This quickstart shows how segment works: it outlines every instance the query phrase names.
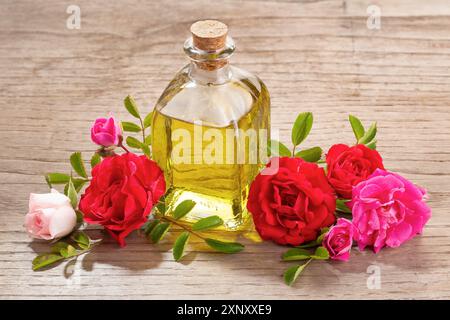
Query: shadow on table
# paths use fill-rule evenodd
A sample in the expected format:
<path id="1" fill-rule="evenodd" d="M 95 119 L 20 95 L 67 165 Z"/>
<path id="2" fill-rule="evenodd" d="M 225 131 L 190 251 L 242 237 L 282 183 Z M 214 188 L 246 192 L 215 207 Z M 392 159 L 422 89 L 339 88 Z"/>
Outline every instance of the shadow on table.
<path id="1" fill-rule="evenodd" d="M 83 270 L 90 271 L 94 269 L 96 264 L 104 264 L 134 271 L 146 270 L 158 267 L 163 260 L 163 253 L 169 249 L 162 246 L 154 246 L 146 239 L 134 233 L 127 238 L 127 246 L 123 248 L 119 247 L 118 244 L 105 233 L 98 230 L 90 230 L 89 235 L 94 239 L 103 239 L 101 244 L 96 245 L 92 250 L 70 260 L 63 260 L 44 268 L 38 270 L 38 272 L 54 268 L 60 265 L 64 265 L 64 276 L 69 279 L 73 273 L 76 264 L 80 264 Z M 41 254 L 50 253 L 50 249 L 51 245 L 46 241 L 38 240 L 34 240 L 27 245 L 38 255 Z"/>

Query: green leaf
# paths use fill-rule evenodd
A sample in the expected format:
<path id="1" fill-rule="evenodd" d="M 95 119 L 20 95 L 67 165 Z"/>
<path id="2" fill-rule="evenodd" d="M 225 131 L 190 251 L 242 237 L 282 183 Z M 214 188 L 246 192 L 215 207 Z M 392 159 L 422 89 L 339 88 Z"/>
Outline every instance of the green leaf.
<path id="1" fill-rule="evenodd" d="M 129 95 L 124 99 L 124 103 L 125 107 L 130 114 L 136 118 L 140 119 L 140 116 L 138 108 L 134 99 Z"/>
<path id="2" fill-rule="evenodd" d="M 68 245 L 66 248 L 62 248 L 60 251 L 60 255 L 65 258 L 67 259 L 73 257 L 77 255 L 77 250 L 72 245 Z"/>
<path id="3" fill-rule="evenodd" d="M 84 178 L 87 178 L 86 170 L 83 162 L 82 157 L 80 152 L 74 152 L 70 157 L 70 161 L 73 168 L 78 175 Z"/>
<path id="4" fill-rule="evenodd" d="M 60 241 L 56 243 L 51 247 L 51 253 L 59 255 L 62 249 L 66 249 L 69 245 L 68 243 L 61 241 Z"/>
<path id="5" fill-rule="evenodd" d="M 133 148 L 137 149 L 141 149 L 143 144 L 137 139 L 133 137 L 129 136 L 126 139 L 126 141 L 127 145 Z"/>
<path id="6" fill-rule="evenodd" d="M 145 222 L 147 223 L 143 226 L 143 230 L 146 235 L 149 235 L 153 230 L 156 226 L 157 225 L 158 225 L 160 221 L 159 219 L 155 219 L 153 220 Z"/>
<path id="7" fill-rule="evenodd" d="M 323 150 L 319 147 L 313 147 L 313 148 L 301 150 L 294 155 L 297 157 L 299 157 L 308 162 L 317 162 L 321 158 Z"/>
<path id="8" fill-rule="evenodd" d="M 72 179 L 73 186 L 74 186 L 77 193 L 80 192 L 80 191 L 86 182 L 88 182 L 88 180 L 73 178 Z M 64 190 L 64 194 L 67 195 L 68 195 L 68 190 L 69 184 L 68 182 L 65 186 Z"/>
<path id="9" fill-rule="evenodd" d="M 236 242 L 225 242 L 209 238 L 206 238 L 205 241 L 210 247 L 218 251 L 225 253 L 236 253 L 241 251 L 244 249 L 244 245 L 241 244 Z"/>
<path id="10" fill-rule="evenodd" d="M 143 124 L 144 122 L 144 128 L 146 128 L 150 127 L 152 123 L 153 113 L 154 112 L 150 112 L 144 119 Z"/>
<path id="11" fill-rule="evenodd" d="M 91 241 L 89 237 L 86 233 L 82 231 L 78 231 L 71 236 L 71 239 L 76 242 L 81 249 L 85 250 L 89 249 L 91 245 Z"/>
<path id="12" fill-rule="evenodd" d="M 90 165 L 91 163 L 91 168 L 93 168 L 102 161 L 102 159 L 100 155 L 96 152 L 95 152 L 91 158 Z"/>
<path id="13" fill-rule="evenodd" d="M 309 259 L 311 255 L 309 251 L 299 248 L 294 248 L 290 249 L 282 255 L 283 262 L 284 261 L 290 261 L 301 260 L 305 260 Z"/>
<path id="14" fill-rule="evenodd" d="M 150 134 L 146 136 L 144 142 L 146 145 L 151 145 L 152 141 L 151 138 L 152 138 Z"/>
<path id="15" fill-rule="evenodd" d="M 296 248 L 302 249 L 313 248 L 313 247 L 317 247 L 318 245 L 316 241 L 310 241 L 310 242 L 297 246 Z"/>
<path id="16" fill-rule="evenodd" d="M 270 139 L 268 148 L 269 152 L 269 156 L 280 156 L 284 157 L 284 156 L 288 157 L 291 156 L 291 153 L 289 149 L 282 143 L 278 141 L 274 140 L 271 140 Z"/>
<path id="17" fill-rule="evenodd" d="M 377 149 L 376 148 L 377 140 L 375 139 L 365 145 L 367 146 L 367 147 L 373 150 Z"/>
<path id="18" fill-rule="evenodd" d="M 350 115 L 349 116 L 349 121 L 351 125 L 353 131 L 357 141 L 364 136 L 365 132 L 365 130 L 361 122 L 356 116 Z"/>
<path id="19" fill-rule="evenodd" d="M 130 122 L 122 121 L 122 127 L 124 131 L 131 132 L 140 132 L 142 130 L 140 126 L 134 123 Z"/>
<path id="20" fill-rule="evenodd" d="M 321 232 L 319 236 L 316 240 L 317 241 L 315 241 L 317 245 L 321 245 L 323 241 L 324 238 L 328 232 L 330 228 L 326 227 L 321 229 Z"/>
<path id="21" fill-rule="evenodd" d="M 306 138 L 310 132 L 312 127 L 313 121 L 313 116 L 311 112 L 303 112 L 305 113 L 300 113 L 294 123 L 292 131 L 292 142 L 294 146 L 296 146 L 302 143 Z"/>
<path id="22" fill-rule="evenodd" d="M 82 223 L 84 220 L 84 215 L 80 210 L 76 210 L 77 221 L 75 222 L 80 223 Z"/>
<path id="23" fill-rule="evenodd" d="M 159 200 L 156 206 L 156 208 L 160 214 L 164 215 L 166 213 L 166 209 L 165 196 L 162 196 Z"/>
<path id="24" fill-rule="evenodd" d="M 154 243 L 158 243 L 165 235 L 169 229 L 171 225 L 171 224 L 167 222 L 163 222 L 155 226 L 155 228 L 151 231 L 150 235 L 151 239 Z"/>
<path id="25" fill-rule="evenodd" d="M 60 173 L 48 173 L 46 176 L 46 180 L 51 184 L 63 184 L 67 183 L 70 179 L 70 176 L 66 174 Z"/>
<path id="26" fill-rule="evenodd" d="M 308 262 L 302 265 L 296 265 L 289 268 L 285 271 L 284 276 L 284 280 L 287 285 L 291 286 L 296 280 L 301 273 L 305 268 L 307 266 Z"/>
<path id="27" fill-rule="evenodd" d="M 52 264 L 64 259 L 61 255 L 57 254 L 41 254 L 34 258 L 32 262 L 32 269 L 35 271 L 42 268 L 46 267 Z"/>
<path id="28" fill-rule="evenodd" d="M 148 145 L 144 144 L 142 144 L 141 147 L 142 150 L 145 155 L 150 158 L 150 149 Z"/>
<path id="29" fill-rule="evenodd" d="M 204 218 L 202 219 L 201 219 L 192 225 L 192 230 L 197 231 L 201 231 L 210 229 L 223 225 L 223 221 L 219 216 L 215 215 Z"/>
<path id="30" fill-rule="evenodd" d="M 321 246 L 316 249 L 314 255 L 310 256 L 314 259 L 321 260 L 327 260 L 329 258 L 329 254 L 327 249 Z"/>
<path id="31" fill-rule="evenodd" d="M 71 204 L 74 209 L 76 209 L 78 201 L 78 195 L 76 190 L 72 181 L 72 179 L 70 179 L 68 185 L 67 196 L 69 197 Z"/>
<path id="32" fill-rule="evenodd" d="M 351 210 L 345 203 L 349 201 L 350 200 L 340 199 L 336 199 L 336 210 L 339 211 L 346 213 L 350 213 L 351 215 L 352 211 Z"/>
<path id="33" fill-rule="evenodd" d="M 365 144 L 369 143 L 375 138 L 377 131 L 377 126 L 376 122 L 371 125 L 371 126 L 365 133 L 358 141 L 359 144 Z"/>
<path id="34" fill-rule="evenodd" d="M 178 204 L 177 206 L 173 212 L 172 214 L 173 218 L 177 220 L 180 219 L 190 212 L 196 204 L 196 202 L 191 200 L 185 200 Z"/>
<path id="35" fill-rule="evenodd" d="M 173 247 L 173 256 L 175 260 L 175 261 L 179 261 L 182 257 L 187 243 L 190 235 L 190 233 L 186 231 L 180 234 L 180 235 L 176 240 Z"/>

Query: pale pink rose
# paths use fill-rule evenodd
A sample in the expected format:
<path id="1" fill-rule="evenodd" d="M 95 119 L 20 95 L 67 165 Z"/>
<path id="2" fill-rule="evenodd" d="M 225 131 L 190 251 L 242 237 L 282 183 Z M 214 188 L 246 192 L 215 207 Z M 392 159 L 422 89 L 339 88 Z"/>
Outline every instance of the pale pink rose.
<path id="1" fill-rule="evenodd" d="M 353 188 L 351 205 L 352 209 L 353 221 L 355 228 L 355 234 L 354 238 L 361 250 L 368 246 L 373 246 L 374 251 L 379 252 L 384 246 L 393 247 L 397 247 L 417 234 L 421 233 L 424 226 L 431 217 L 431 211 L 424 201 L 426 197 L 426 191 L 397 174 L 378 169 L 367 179 L 360 183 Z"/>
<path id="2" fill-rule="evenodd" d="M 330 229 L 323 239 L 322 245 L 326 248 L 329 253 L 331 259 L 336 260 L 347 261 L 350 256 L 350 251 L 352 246 L 353 240 L 353 230 L 354 228 L 352 222 L 348 220 L 340 217 L 337 221 L 337 224 L 330 228 Z"/>
<path id="3" fill-rule="evenodd" d="M 91 128 L 91 140 L 95 143 L 102 146 L 107 147 L 114 146 L 119 144 L 122 133 L 122 129 L 120 124 L 111 114 L 109 118 L 97 118 Z"/>
<path id="4" fill-rule="evenodd" d="M 39 239 L 49 240 L 62 237 L 67 235 L 72 231 L 76 224 L 76 214 L 71 205 L 69 198 L 66 196 L 53 189 L 52 188 L 51 193 L 41 194 L 30 194 L 29 205 L 29 211 L 25 218 L 25 224 L 24 226 L 30 236 Z"/>

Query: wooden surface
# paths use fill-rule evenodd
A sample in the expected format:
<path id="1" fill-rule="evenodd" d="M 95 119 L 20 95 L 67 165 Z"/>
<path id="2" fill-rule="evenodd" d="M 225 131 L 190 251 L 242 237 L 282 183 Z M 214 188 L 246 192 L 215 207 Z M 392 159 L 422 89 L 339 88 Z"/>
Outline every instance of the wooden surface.
<path id="1" fill-rule="evenodd" d="M 17 1 L 0 0 L 0 298 L 146 298 L 267 298 L 284 299 L 341 298 L 450 298 L 450 1 L 441 0 L 327 1 L 139 1 Z M 235 255 L 195 252 L 181 264 L 173 262 L 169 242 L 155 247 L 134 233 L 125 249 L 120 249 L 109 239 L 93 253 L 77 261 L 72 272 L 61 266 L 45 272 L 32 272 L 31 258 L 48 247 L 39 242 L 30 242 L 22 227 L 30 192 L 46 192 L 47 187 L 42 176 L 47 171 L 69 171 L 68 156 L 74 151 L 91 152 L 95 150 L 89 139 L 91 120 L 112 111 L 123 120 L 131 119 L 122 108 L 122 99 L 128 94 L 134 95 L 140 106 L 148 112 L 175 72 L 187 62 L 181 49 L 192 21 L 202 18 L 218 18 L 227 23 L 237 44 L 233 63 L 259 75 L 266 82 L 272 97 L 272 127 L 280 130 L 282 140 L 288 144 L 289 131 L 294 115 L 302 111 L 314 111 L 315 126 L 305 146 L 321 145 L 326 148 L 337 142 L 353 142 L 352 132 L 346 120 L 348 112 L 357 115 L 365 122 L 378 121 L 378 150 L 383 154 L 386 167 L 411 179 L 429 190 L 433 216 L 423 234 L 398 249 L 386 249 L 376 255 L 369 251 L 354 250 L 349 263 L 313 262 L 294 288 L 284 286 L 281 275 L 287 265 L 279 261 L 280 254 L 286 249 L 269 243 L 257 244 L 248 241 L 245 252 Z M 366 26 L 368 3 L 378 4 L 382 11 L 381 30 L 369 30 Z M 66 29 L 66 7 L 75 3 L 81 7 L 81 30 Z M 372 265 L 380 266 L 381 289 L 367 288 L 367 268 Z"/>

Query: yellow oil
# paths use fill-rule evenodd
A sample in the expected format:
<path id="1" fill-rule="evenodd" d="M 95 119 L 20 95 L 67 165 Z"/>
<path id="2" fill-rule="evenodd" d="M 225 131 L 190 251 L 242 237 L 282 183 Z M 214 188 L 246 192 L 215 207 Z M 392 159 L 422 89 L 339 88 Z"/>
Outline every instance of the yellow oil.
<path id="1" fill-rule="evenodd" d="M 236 120 L 231 121 L 228 125 L 219 127 L 211 125 L 194 123 L 181 120 L 176 117 L 164 114 L 164 108 L 154 110 L 152 133 L 152 154 L 154 159 L 164 171 L 167 185 L 166 204 L 173 208 L 181 202 L 188 199 L 197 202 L 194 208 L 183 220 L 192 223 L 199 219 L 213 215 L 219 215 L 224 221 L 224 230 L 238 230 L 245 227 L 249 216 L 246 206 L 250 184 L 258 173 L 262 166 L 261 148 L 266 148 L 267 141 L 270 137 L 269 126 L 269 96 L 265 86 L 261 81 L 259 89 L 244 79 L 228 85 L 241 90 L 247 90 L 252 98 L 251 106 L 246 114 Z M 172 81 L 162 98 L 166 102 L 171 99 L 170 95 L 180 92 L 183 88 L 174 88 Z M 256 136 L 245 135 L 251 128 L 257 132 Z M 255 150 L 258 152 L 257 159 L 254 158 Z M 266 134 L 258 135 L 265 130 Z"/>

